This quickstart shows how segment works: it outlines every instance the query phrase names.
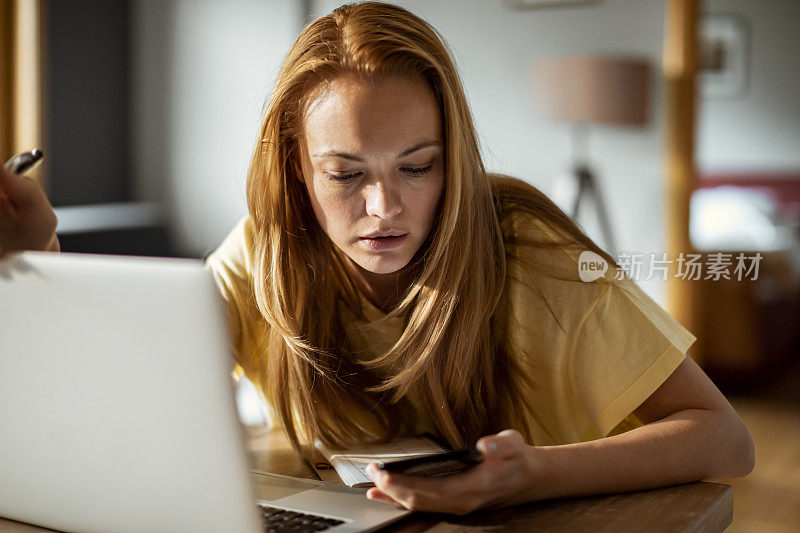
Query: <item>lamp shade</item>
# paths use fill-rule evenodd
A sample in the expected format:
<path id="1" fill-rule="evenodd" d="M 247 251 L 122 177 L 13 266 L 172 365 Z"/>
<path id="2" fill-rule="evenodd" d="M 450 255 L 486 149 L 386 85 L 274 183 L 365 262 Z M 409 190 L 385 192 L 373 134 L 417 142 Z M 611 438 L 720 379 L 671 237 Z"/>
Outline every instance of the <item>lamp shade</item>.
<path id="1" fill-rule="evenodd" d="M 645 58 L 610 56 L 586 56 L 582 57 L 564 57 L 539 62 L 533 66 L 536 93 L 547 112 L 559 120 L 577 123 L 596 123 L 615 126 L 641 127 L 646 125 L 649 117 L 651 78 L 651 69 L 649 60 Z"/>

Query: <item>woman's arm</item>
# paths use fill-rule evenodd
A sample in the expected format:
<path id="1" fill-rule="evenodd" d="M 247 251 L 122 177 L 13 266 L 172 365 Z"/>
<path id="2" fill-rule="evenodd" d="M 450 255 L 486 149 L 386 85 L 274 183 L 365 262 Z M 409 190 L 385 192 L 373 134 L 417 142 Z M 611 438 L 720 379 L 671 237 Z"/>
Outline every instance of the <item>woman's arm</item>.
<path id="1" fill-rule="evenodd" d="M 751 472 L 755 461 L 754 445 L 749 431 L 726 399 L 691 358 L 687 357 L 672 374 L 634 413 L 645 425 L 625 433 L 592 441 L 551 447 L 527 447 L 532 470 L 544 481 L 529 487 L 531 500 L 559 497 L 637 490 L 713 478 L 741 477 Z"/>
<path id="2" fill-rule="evenodd" d="M 486 457 L 483 463 L 463 473 L 441 478 L 425 478 L 384 473 L 371 466 L 367 469 L 377 486 L 368 492 L 370 498 L 397 502 L 411 509 L 463 514 L 479 508 L 496 508 L 545 499 L 646 489 L 709 478 L 746 476 L 754 467 L 754 446 L 749 432 L 725 398 L 690 357 L 686 357 L 676 370 L 635 412 L 645 425 L 622 434 L 586 442 L 556 446 L 541 447 L 526 445 L 518 431 L 508 430 L 480 439 L 477 444 Z"/>

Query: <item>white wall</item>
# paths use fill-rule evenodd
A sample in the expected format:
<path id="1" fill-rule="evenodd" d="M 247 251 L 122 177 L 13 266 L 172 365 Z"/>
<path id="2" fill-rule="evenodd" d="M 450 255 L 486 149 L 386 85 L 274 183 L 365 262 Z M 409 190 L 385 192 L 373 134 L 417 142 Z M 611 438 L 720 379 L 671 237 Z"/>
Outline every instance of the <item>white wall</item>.
<path id="1" fill-rule="evenodd" d="M 743 96 L 734 98 L 702 98 L 698 120 L 698 166 L 705 170 L 798 170 L 800 166 L 800 42 L 800 3 L 796 0 L 706 0 L 705 12 L 712 13 L 741 15 L 749 24 L 750 36 L 750 60 L 749 87 Z"/>

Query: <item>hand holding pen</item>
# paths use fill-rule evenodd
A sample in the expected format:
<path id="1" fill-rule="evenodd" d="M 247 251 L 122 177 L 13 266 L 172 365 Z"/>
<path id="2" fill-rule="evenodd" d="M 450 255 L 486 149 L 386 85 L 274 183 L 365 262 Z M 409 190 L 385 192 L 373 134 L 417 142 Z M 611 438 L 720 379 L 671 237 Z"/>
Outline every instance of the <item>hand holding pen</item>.
<path id="1" fill-rule="evenodd" d="M 61 251 L 56 234 L 57 218 L 45 193 L 37 182 L 21 174 L 33 167 L 42 157 L 42 151 L 34 150 L 12 157 L 0 171 L 0 258 L 9 253 L 26 250 L 47 251 Z"/>

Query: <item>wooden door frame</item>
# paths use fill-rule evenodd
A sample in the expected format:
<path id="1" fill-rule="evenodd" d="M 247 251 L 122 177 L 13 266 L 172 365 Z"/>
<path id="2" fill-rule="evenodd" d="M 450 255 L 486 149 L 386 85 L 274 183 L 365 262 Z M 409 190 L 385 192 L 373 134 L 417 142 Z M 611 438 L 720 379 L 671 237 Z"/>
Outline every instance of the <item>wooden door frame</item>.
<path id="1" fill-rule="evenodd" d="M 47 0 L 0 0 L 0 157 L 3 161 L 17 153 L 37 148 L 47 151 L 44 145 L 44 55 L 45 45 L 44 16 Z M 46 187 L 45 170 L 47 166 L 45 162 L 27 174 Z"/>
<path id="2" fill-rule="evenodd" d="M 693 253 L 689 230 L 691 196 L 696 187 L 695 146 L 696 116 L 696 90 L 695 83 L 697 68 L 697 27 L 699 0 L 665 0 L 666 20 L 662 70 L 665 86 L 665 180 L 666 250 L 669 259 L 673 260 L 667 284 L 667 307 L 671 314 L 685 327 L 697 336 L 698 340 L 690 352 L 694 359 L 702 364 L 702 344 L 697 313 L 699 299 L 696 283 L 676 277 L 678 254 Z"/>

